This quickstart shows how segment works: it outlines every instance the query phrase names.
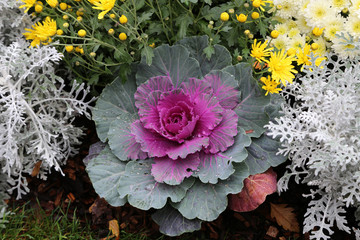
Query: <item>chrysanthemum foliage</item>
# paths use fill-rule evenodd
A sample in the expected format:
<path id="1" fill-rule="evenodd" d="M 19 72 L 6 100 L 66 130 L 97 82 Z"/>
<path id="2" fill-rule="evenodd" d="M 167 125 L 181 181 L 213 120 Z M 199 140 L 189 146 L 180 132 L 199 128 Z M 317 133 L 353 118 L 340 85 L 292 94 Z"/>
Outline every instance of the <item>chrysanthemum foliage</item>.
<path id="1" fill-rule="evenodd" d="M 353 206 L 360 207 L 360 187 L 359 183 L 360 169 L 360 77 L 360 66 L 357 61 L 335 61 L 330 56 L 325 66 L 307 68 L 303 71 L 306 75 L 300 78 L 301 82 L 289 86 L 287 91 L 294 96 L 297 103 L 293 106 L 287 105 L 283 106 L 284 115 L 267 126 L 271 136 L 279 137 L 282 144 L 279 154 L 288 154 L 291 161 L 288 172 L 278 181 L 278 188 L 279 192 L 286 191 L 290 177 L 294 177 L 297 183 L 301 182 L 313 187 L 311 191 L 307 196 L 311 198 L 307 212 L 305 213 L 304 232 L 311 231 L 310 239 L 330 239 L 333 232 L 332 226 L 336 225 L 339 229 L 350 232 L 345 216 L 345 207 Z"/>
<path id="2" fill-rule="evenodd" d="M 155 55 L 151 66 L 147 65 L 144 59 L 137 65 L 125 84 L 118 79 L 104 89 L 93 111 L 93 118 L 96 122 L 98 135 L 101 140 L 108 143 L 98 156 L 89 161 L 87 169 L 96 191 L 113 206 L 120 206 L 128 202 L 135 207 L 145 210 L 152 208 L 159 210 L 152 217 L 160 226 L 160 231 L 168 235 L 173 236 L 199 229 L 201 221 L 211 221 L 216 219 L 228 206 L 227 195 L 239 193 L 243 186 L 243 180 L 251 174 L 260 173 L 283 162 L 286 158 L 275 154 L 279 143 L 266 136 L 264 126 L 270 119 L 265 110 L 270 103 L 270 97 L 265 97 L 252 77 L 251 68 L 248 64 L 231 65 L 231 56 L 223 46 L 215 45 L 215 53 L 209 61 L 203 51 L 208 45 L 208 37 L 193 37 L 182 40 L 175 46 L 162 45 L 154 50 Z"/>

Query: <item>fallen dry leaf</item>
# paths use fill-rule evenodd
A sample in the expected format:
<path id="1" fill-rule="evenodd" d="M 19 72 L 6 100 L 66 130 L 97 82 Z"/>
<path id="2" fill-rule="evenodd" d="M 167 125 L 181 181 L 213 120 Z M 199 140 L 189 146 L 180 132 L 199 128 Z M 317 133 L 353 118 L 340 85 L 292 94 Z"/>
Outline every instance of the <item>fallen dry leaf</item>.
<path id="1" fill-rule="evenodd" d="M 293 232 L 299 232 L 299 224 L 296 215 L 293 211 L 295 210 L 291 207 L 287 207 L 287 204 L 274 204 L 270 203 L 271 209 L 271 218 L 275 218 L 276 222 L 286 230 Z"/>
<path id="2" fill-rule="evenodd" d="M 42 162 L 41 160 L 39 161 L 35 164 L 31 174 L 32 178 L 33 177 L 37 176 L 40 170 L 40 169 Z"/>
<path id="3" fill-rule="evenodd" d="M 246 212 L 251 211 L 257 208 L 261 204 L 265 201 L 267 195 L 274 193 L 276 190 L 276 185 L 277 183 L 276 179 L 277 175 L 270 167 L 266 172 L 250 176 L 244 180 L 244 186 L 241 192 L 233 195 L 229 195 L 229 207 L 233 210 L 239 212 Z"/>
<path id="4" fill-rule="evenodd" d="M 114 235 L 118 238 L 120 234 L 118 221 L 115 219 L 111 220 L 109 222 L 109 229 L 112 233 Z"/>

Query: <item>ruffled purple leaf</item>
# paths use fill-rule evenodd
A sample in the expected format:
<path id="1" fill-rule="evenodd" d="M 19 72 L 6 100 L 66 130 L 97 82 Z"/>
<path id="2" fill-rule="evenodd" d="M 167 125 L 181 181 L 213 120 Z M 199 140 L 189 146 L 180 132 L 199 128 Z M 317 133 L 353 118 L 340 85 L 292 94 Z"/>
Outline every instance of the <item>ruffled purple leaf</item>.
<path id="1" fill-rule="evenodd" d="M 194 132 L 194 136 L 209 136 L 214 128 L 221 122 L 222 118 L 222 114 L 224 110 L 220 105 L 216 98 L 211 95 L 207 94 L 201 94 L 194 100 L 195 104 L 194 109 L 195 114 L 199 116 L 199 121 L 198 119 L 196 128 Z"/>
<path id="2" fill-rule="evenodd" d="M 153 92 L 155 91 L 164 92 L 170 91 L 173 89 L 173 85 L 170 80 L 169 76 L 156 76 L 158 77 L 153 77 L 143 84 L 140 85 L 137 89 L 134 96 L 135 102 L 135 106 L 139 109 L 141 109 L 143 105 L 147 100 L 149 95 Z"/>
<path id="3" fill-rule="evenodd" d="M 220 151 L 222 152 L 228 150 L 226 149 L 234 144 L 234 138 L 237 134 L 237 125 L 238 117 L 236 113 L 232 110 L 227 109 L 223 113 L 223 117 L 221 122 L 215 128 L 212 132 L 209 137 L 209 146 L 206 150 L 210 152 L 211 153 L 216 153 Z"/>
<path id="4" fill-rule="evenodd" d="M 234 109 L 237 105 L 239 103 L 239 99 L 240 93 L 236 88 L 238 88 L 238 84 L 232 75 L 229 74 L 224 72 L 218 71 L 216 72 L 215 72 L 205 76 L 204 79 L 206 81 L 210 84 L 213 90 L 214 95 L 218 100 L 220 104 L 223 108 L 230 109 Z"/>
<path id="5" fill-rule="evenodd" d="M 233 174 L 235 170 L 234 169 L 230 158 L 223 155 L 220 154 L 222 153 L 216 154 L 209 154 L 201 151 L 200 156 L 200 162 L 198 171 L 196 174 L 203 183 L 209 183 L 214 184 L 218 183 L 219 179 L 223 180 L 228 178 L 229 176 Z"/>
<path id="6" fill-rule="evenodd" d="M 173 141 L 170 141 L 162 136 L 153 131 L 144 128 L 141 124 L 139 120 L 136 120 L 131 126 L 131 131 L 135 136 L 136 141 L 141 144 L 141 150 L 148 153 L 149 157 L 162 157 L 167 156 L 175 160 L 180 157 L 180 158 L 184 158 L 188 155 L 197 152 L 203 148 L 208 146 L 209 142 L 209 138 L 207 137 L 196 138 L 188 140 L 181 144 Z"/>
<path id="7" fill-rule="evenodd" d="M 193 171 L 197 170 L 198 166 L 200 162 L 199 153 L 194 153 L 196 154 L 191 154 L 187 156 L 187 157 L 183 159 L 179 158 L 176 160 L 171 159 L 167 157 L 158 158 L 154 158 L 154 164 L 152 164 L 151 174 L 152 174 L 157 182 L 164 182 L 170 185 L 177 185 L 181 183 L 184 179 L 191 176 Z"/>
<path id="8" fill-rule="evenodd" d="M 150 129 L 152 129 L 156 131 L 160 131 L 160 120 L 159 113 L 157 109 L 157 107 L 158 101 L 162 93 L 159 91 L 155 91 L 150 93 L 146 100 L 141 107 L 138 112 L 140 120 L 145 128 Z"/>
<path id="9" fill-rule="evenodd" d="M 192 101 L 198 97 L 203 94 L 211 94 L 213 91 L 210 84 L 206 81 L 195 78 L 189 78 L 189 82 L 186 82 L 182 83 L 181 89 L 183 89 L 185 94 L 189 96 L 191 100 Z"/>
<path id="10" fill-rule="evenodd" d="M 178 89 L 167 93 L 164 93 L 158 103 L 157 107 L 160 117 L 160 123 L 161 127 L 160 134 L 169 139 L 178 141 L 179 143 L 184 142 L 184 140 L 192 135 L 194 129 L 196 124 L 199 117 L 194 112 L 194 107 L 188 96 L 184 94 L 182 90 Z"/>

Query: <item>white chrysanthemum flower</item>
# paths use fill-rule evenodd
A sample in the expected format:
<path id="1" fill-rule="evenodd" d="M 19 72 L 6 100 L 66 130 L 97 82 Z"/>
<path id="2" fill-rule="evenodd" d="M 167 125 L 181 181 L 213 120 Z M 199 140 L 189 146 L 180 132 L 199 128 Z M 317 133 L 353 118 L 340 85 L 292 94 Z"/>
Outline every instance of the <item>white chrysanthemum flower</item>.
<path id="1" fill-rule="evenodd" d="M 351 5 L 349 9 L 350 13 L 351 12 L 355 11 L 360 10 L 360 0 L 351 0 Z"/>
<path id="2" fill-rule="evenodd" d="M 288 37 L 292 38 L 295 37 L 295 36 L 300 34 L 300 32 L 299 28 L 295 27 L 291 28 L 287 33 Z"/>
<path id="3" fill-rule="evenodd" d="M 350 14 L 345 25 L 345 30 L 353 36 L 356 37 L 360 37 L 360 19 L 357 15 L 351 14 Z"/>
<path id="4" fill-rule="evenodd" d="M 304 11 L 304 15 L 309 26 L 313 27 L 317 27 L 321 28 L 325 27 L 325 25 L 324 20 L 328 18 L 335 17 L 337 13 L 329 4 L 328 0 L 315 0 L 317 1 L 312 1 L 309 3 Z"/>
<path id="5" fill-rule="evenodd" d="M 319 56 L 323 56 L 326 52 L 327 48 L 327 44 L 328 46 L 329 44 L 324 38 L 320 36 L 321 37 L 317 37 L 319 38 L 314 39 L 314 43 L 317 43 L 318 45 L 318 49 L 314 51 L 315 53 L 321 55 Z"/>
<path id="6" fill-rule="evenodd" d="M 288 27 L 285 23 L 282 23 L 275 25 L 275 30 L 276 30 L 278 31 L 280 35 L 282 35 L 286 33 L 287 33 L 288 29 Z"/>
<path id="7" fill-rule="evenodd" d="M 297 15 L 297 13 L 298 9 L 296 7 L 294 3 L 294 0 L 284 0 L 280 2 L 279 3 L 281 4 L 277 4 L 273 3 L 277 6 L 281 6 L 281 8 L 277 10 L 276 15 L 282 18 L 288 19 L 292 18 L 292 17 Z"/>
<path id="8" fill-rule="evenodd" d="M 286 44 L 287 49 L 292 48 L 296 49 L 298 48 L 302 48 L 304 47 L 306 42 L 305 37 L 305 36 L 298 34 L 296 35 L 291 38 L 289 38 L 288 42 Z"/>
<path id="9" fill-rule="evenodd" d="M 297 26 L 301 33 L 308 33 L 312 31 L 312 29 L 307 23 L 306 19 L 303 15 L 299 15 L 297 19 L 296 18 L 296 22 Z"/>
<path id="10" fill-rule="evenodd" d="M 274 47 L 279 50 L 283 49 L 287 50 L 286 46 L 288 41 L 289 41 L 289 38 L 285 35 L 279 35 L 281 36 L 277 36 L 279 37 L 275 39 L 272 39 L 272 41 L 270 45 L 273 47 Z"/>
<path id="11" fill-rule="evenodd" d="M 349 41 L 351 37 L 348 33 L 344 33 L 343 37 L 336 35 L 336 36 L 332 41 L 333 43 L 332 48 L 337 55 L 341 58 L 343 59 L 350 58 L 348 59 L 353 59 L 360 56 L 360 50 L 358 50 L 356 49 L 354 44 L 352 44 Z M 343 38 L 345 37 L 346 39 Z"/>
<path id="12" fill-rule="evenodd" d="M 326 18 L 324 21 L 326 26 L 324 31 L 324 35 L 327 39 L 331 40 L 335 38 L 335 34 L 337 33 L 345 30 L 345 23 L 344 25 L 345 19 L 343 18 L 339 15 L 336 15 L 338 16 Z"/>
<path id="13" fill-rule="evenodd" d="M 348 0 L 331 0 L 330 5 L 339 12 L 343 9 L 346 8 L 348 8 L 350 5 L 350 1 Z"/>

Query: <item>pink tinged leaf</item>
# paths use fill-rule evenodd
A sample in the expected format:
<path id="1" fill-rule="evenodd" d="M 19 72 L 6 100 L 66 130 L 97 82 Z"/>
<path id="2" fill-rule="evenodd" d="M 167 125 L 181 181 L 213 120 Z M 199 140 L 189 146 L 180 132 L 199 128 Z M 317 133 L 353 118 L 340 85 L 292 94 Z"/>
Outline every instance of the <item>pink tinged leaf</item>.
<path id="1" fill-rule="evenodd" d="M 154 158 L 154 164 L 152 164 L 151 173 L 154 177 L 157 182 L 164 182 L 170 185 L 177 185 L 181 183 L 184 179 L 192 175 L 193 171 L 197 170 L 199 164 L 200 162 L 199 155 L 200 154 L 197 153 L 188 155 L 185 159 L 179 158 L 176 160 L 171 159 L 167 157 L 158 158 Z"/>
<path id="2" fill-rule="evenodd" d="M 185 94 L 189 96 L 191 100 L 192 101 L 202 94 L 212 94 L 213 91 L 210 84 L 207 81 L 201 80 L 194 78 L 189 78 L 189 82 L 183 82 L 181 85 L 181 89 L 183 89 Z"/>
<path id="3" fill-rule="evenodd" d="M 141 107 L 138 112 L 140 120 L 145 128 L 150 129 L 152 129 L 159 132 L 160 130 L 160 120 L 159 113 L 157 109 L 158 101 L 162 93 L 159 91 L 155 91 L 150 93 L 146 100 Z"/>
<path id="4" fill-rule="evenodd" d="M 227 148 L 233 145 L 234 143 L 234 138 L 237 134 L 237 128 L 238 116 L 233 110 L 227 109 L 223 112 L 223 117 L 221 122 L 214 129 L 211 133 L 209 137 L 209 146 L 206 150 L 211 153 L 223 152 L 227 150 Z"/>
<path id="5" fill-rule="evenodd" d="M 200 138 L 196 138 L 188 140 L 181 144 L 178 143 L 165 138 L 156 132 L 144 128 L 139 120 L 136 120 L 131 126 L 131 132 L 135 137 L 136 142 L 140 143 L 141 147 L 141 150 L 148 153 L 149 157 L 161 157 L 168 156 L 175 160 L 179 157 L 184 158 L 188 155 L 197 152 L 203 148 L 208 146 L 210 140 L 206 137 Z"/>
<path id="6" fill-rule="evenodd" d="M 251 211 L 257 208 L 261 204 L 265 201 L 267 195 L 274 193 L 276 191 L 277 181 L 276 179 L 277 177 L 276 173 L 270 167 L 266 172 L 259 174 L 254 175 L 250 175 L 249 177 L 244 180 L 244 186 L 241 192 L 233 195 L 229 195 L 229 206 L 232 210 L 240 212 L 244 212 Z"/>
<path id="7" fill-rule="evenodd" d="M 208 75 L 204 77 L 204 80 L 208 82 L 211 86 L 214 92 L 213 94 L 216 96 L 220 104 L 223 108 L 230 109 L 234 109 L 237 105 L 239 102 L 239 91 L 232 86 L 228 84 L 221 79 L 219 75 Z"/>
<path id="8" fill-rule="evenodd" d="M 200 94 L 194 101 L 194 109 L 195 115 L 198 115 L 199 117 L 194 133 L 195 136 L 209 136 L 214 128 L 221 122 L 222 118 L 222 114 L 225 109 L 221 107 L 219 103 L 216 98 L 211 95 L 207 94 Z"/>
<path id="9" fill-rule="evenodd" d="M 141 149 L 141 145 L 135 141 L 135 136 L 131 134 L 129 134 L 125 142 L 124 140 L 125 148 L 125 154 L 127 154 L 128 158 L 134 160 L 140 159 L 142 160 L 148 158 L 148 154 L 147 153 L 142 151 Z"/>
<path id="10" fill-rule="evenodd" d="M 158 77 L 153 77 L 151 78 L 143 84 L 140 85 L 134 95 L 135 102 L 135 106 L 139 109 L 143 107 L 142 106 L 146 101 L 150 93 L 156 91 L 165 92 L 170 91 L 173 89 L 173 85 L 170 78 L 167 76 L 156 76 Z"/>

